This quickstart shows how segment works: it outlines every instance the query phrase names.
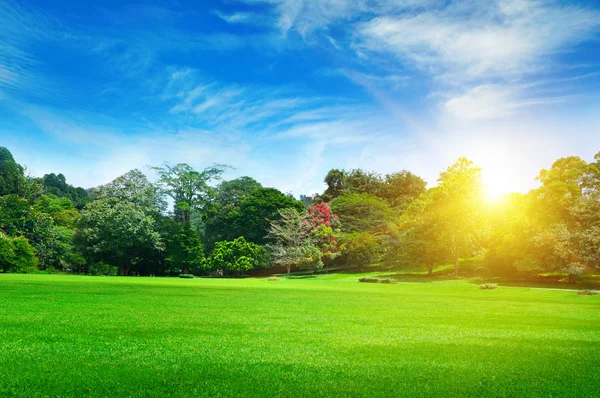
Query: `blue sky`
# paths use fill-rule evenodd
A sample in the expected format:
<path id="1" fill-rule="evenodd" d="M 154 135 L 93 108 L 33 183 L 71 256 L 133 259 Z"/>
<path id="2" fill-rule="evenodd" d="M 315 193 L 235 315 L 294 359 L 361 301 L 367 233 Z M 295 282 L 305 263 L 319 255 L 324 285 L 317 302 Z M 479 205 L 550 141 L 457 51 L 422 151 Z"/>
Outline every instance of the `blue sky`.
<path id="1" fill-rule="evenodd" d="M 200 169 L 214 162 L 235 166 L 227 178 L 248 174 L 266 185 L 297 194 L 323 191 L 322 179 L 330 168 L 363 168 L 383 173 L 409 169 L 434 184 L 438 173 L 460 156 L 468 156 L 483 168 L 485 181 L 500 190 L 526 190 L 533 186 L 536 174 L 560 156 L 577 155 L 589 160 L 600 150 L 600 7 L 595 0 L 576 2 L 521 0 L 337 0 L 333 1 L 281 0 L 161 1 L 129 3 L 121 1 L 0 1 L 0 145 L 8 147 L 33 175 L 62 171 L 73 184 L 89 187 L 107 182 L 133 168 L 169 162 L 186 162 Z"/>

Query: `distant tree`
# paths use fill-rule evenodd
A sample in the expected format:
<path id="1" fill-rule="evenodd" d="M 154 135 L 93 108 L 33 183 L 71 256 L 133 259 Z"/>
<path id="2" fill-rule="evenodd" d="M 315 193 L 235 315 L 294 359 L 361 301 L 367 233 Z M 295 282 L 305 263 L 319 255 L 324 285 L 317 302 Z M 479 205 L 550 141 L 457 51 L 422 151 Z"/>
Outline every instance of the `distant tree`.
<path id="1" fill-rule="evenodd" d="M 293 265 L 304 265 L 311 256 L 307 257 L 307 253 L 314 253 L 313 245 L 312 225 L 307 219 L 306 215 L 293 208 L 279 210 L 279 218 L 270 222 L 270 226 L 268 234 L 268 238 L 271 243 L 268 246 L 272 254 L 273 262 L 278 265 L 286 267 L 289 274 Z"/>
<path id="2" fill-rule="evenodd" d="M 204 220 L 204 239 L 209 250 L 212 250 L 215 242 L 226 240 L 232 240 L 243 235 L 237 220 L 241 217 L 240 208 L 243 201 L 251 196 L 257 189 L 262 189 L 262 185 L 255 180 L 249 177 L 241 177 L 230 181 L 225 181 L 217 186 L 214 200 L 211 202 L 210 211 L 206 213 Z"/>
<path id="3" fill-rule="evenodd" d="M 265 248 L 251 242 L 247 242 L 242 236 L 231 241 L 223 241 L 217 242 L 211 255 L 206 262 L 208 269 L 215 270 L 219 269 L 237 274 L 241 274 L 252 269 L 261 268 L 268 266 L 269 259 L 269 255 Z"/>
<path id="4" fill-rule="evenodd" d="M 369 194 L 346 194 L 337 198 L 330 203 L 331 209 L 338 215 L 342 225 L 342 231 L 347 232 L 356 232 L 371 231 L 378 226 L 387 222 L 395 218 L 398 214 L 391 209 L 388 203 L 384 200 Z"/>
<path id="5" fill-rule="evenodd" d="M 80 187 L 75 187 L 67 183 L 64 174 L 45 174 L 40 181 L 44 193 L 53 195 L 58 197 L 70 199 L 76 209 L 82 209 L 90 200 L 88 192 L 84 189 Z"/>
<path id="6" fill-rule="evenodd" d="M 324 265 L 322 259 L 322 252 L 318 246 L 309 243 L 304 246 L 300 248 L 298 259 L 296 260 L 296 264 L 299 270 L 307 270 L 314 274 L 316 272 L 322 269 Z"/>
<path id="7" fill-rule="evenodd" d="M 483 194 L 480 169 L 474 166 L 472 161 L 465 158 L 459 158 L 456 163 L 440 174 L 437 185 L 428 192 L 431 198 L 430 204 L 424 208 L 424 211 L 432 212 L 439 235 L 440 249 L 447 253 L 454 264 L 455 274 L 459 274 L 459 258 L 472 256 L 479 247 L 485 228 L 485 222 Z"/>
<path id="8" fill-rule="evenodd" d="M 403 211 L 412 202 L 418 197 L 426 191 L 426 182 L 420 177 L 408 171 L 404 170 L 402 171 L 386 175 L 385 179 L 380 189 L 378 196 L 385 198 L 392 208 L 396 208 Z"/>
<path id="9" fill-rule="evenodd" d="M 165 193 L 174 200 L 176 213 L 181 215 L 180 220 L 185 223 L 190 223 L 192 212 L 203 213 L 207 211 L 207 207 L 210 202 L 215 196 L 215 188 L 210 185 L 211 181 L 219 180 L 228 166 L 224 165 L 214 165 L 206 168 L 200 172 L 195 170 L 187 164 L 181 163 L 174 166 L 165 163 L 163 167 L 152 167 L 159 174 L 159 184 Z"/>
<path id="10" fill-rule="evenodd" d="M 3 272 L 9 272 L 12 266 L 14 259 L 13 247 L 12 238 L 8 237 L 4 233 L 0 232 L 0 266 Z"/>
<path id="11" fill-rule="evenodd" d="M 259 244 L 264 244 L 267 233 L 269 228 L 270 222 L 280 219 L 280 210 L 288 208 L 293 208 L 300 213 L 305 213 L 304 205 L 299 201 L 282 193 L 278 190 L 273 188 L 260 188 L 252 192 L 252 193 L 240 203 L 239 212 L 231 214 L 231 221 L 235 232 L 240 236 L 244 236 L 248 241 Z"/>
<path id="12" fill-rule="evenodd" d="M 327 174 L 324 181 L 327 185 L 327 189 L 325 191 L 323 195 L 323 200 L 330 201 L 334 199 L 343 194 L 344 190 L 346 186 L 346 176 L 344 170 L 335 169 L 331 169 Z"/>
<path id="13" fill-rule="evenodd" d="M 0 196 L 13 194 L 23 196 L 27 185 L 24 173 L 24 168 L 16 163 L 12 155 L 8 149 L 4 147 L 0 147 Z"/>
<path id="14" fill-rule="evenodd" d="M 120 201 L 115 198 L 106 198 L 93 201 L 87 205 L 78 221 L 74 241 L 89 263 L 95 263 L 102 262 L 119 267 L 120 275 L 128 275 L 133 268 L 145 259 L 152 256 L 153 252 L 162 251 L 163 246 L 156 228 L 154 219 L 133 203 L 128 201 Z"/>
<path id="15" fill-rule="evenodd" d="M 350 234 L 344 238 L 348 241 L 345 245 L 345 256 L 348 264 L 360 267 L 366 266 L 371 264 L 378 263 L 381 259 L 383 252 L 380 247 L 381 243 L 379 239 L 371 233 L 365 232 L 360 232 L 362 233 Z"/>
<path id="16" fill-rule="evenodd" d="M 308 209 L 307 222 L 311 224 L 314 244 L 321 250 L 321 259 L 325 267 L 328 266 L 333 260 L 341 255 L 340 239 L 340 230 L 341 224 L 338 215 L 333 213 L 326 203 L 319 203 L 312 206 Z"/>
<path id="17" fill-rule="evenodd" d="M 167 204 L 159 187 L 150 182 L 144 174 L 139 169 L 134 169 L 108 183 L 93 189 L 92 194 L 95 199 L 108 198 L 112 197 L 122 201 L 128 201 L 144 209 L 146 213 L 155 215 L 155 217 L 165 211 Z"/>
<path id="18" fill-rule="evenodd" d="M 198 233 L 194 230 L 190 224 L 176 225 L 176 231 L 169 236 L 167 240 L 167 262 L 176 269 L 180 270 L 185 274 L 189 274 L 191 269 L 197 269 L 201 268 L 204 262 L 204 249 Z"/>

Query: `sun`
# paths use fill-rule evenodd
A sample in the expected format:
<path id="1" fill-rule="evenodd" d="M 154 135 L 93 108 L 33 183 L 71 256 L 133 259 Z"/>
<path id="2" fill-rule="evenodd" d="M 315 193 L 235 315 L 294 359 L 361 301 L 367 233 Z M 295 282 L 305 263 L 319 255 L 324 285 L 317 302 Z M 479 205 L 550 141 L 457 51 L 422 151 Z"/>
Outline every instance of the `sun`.
<path id="1" fill-rule="evenodd" d="M 485 171 L 485 168 L 482 173 L 485 196 L 488 201 L 492 203 L 496 203 L 507 195 L 514 191 L 514 181 L 508 173 L 504 173 L 500 171 L 496 171 L 493 169 Z"/>

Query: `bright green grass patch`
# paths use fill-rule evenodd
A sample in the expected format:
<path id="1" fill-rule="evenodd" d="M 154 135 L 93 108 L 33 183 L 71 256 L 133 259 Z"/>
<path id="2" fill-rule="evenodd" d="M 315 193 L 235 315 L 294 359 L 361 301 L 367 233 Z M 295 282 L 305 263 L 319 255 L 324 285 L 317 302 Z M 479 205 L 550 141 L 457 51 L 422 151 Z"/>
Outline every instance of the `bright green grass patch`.
<path id="1" fill-rule="evenodd" d="M 581 296 L 569 291 L 501 287 L 489 292 L 462 280 L 426 283 L 373 284 L 357 283 L 359 275 L 328 275 L 304 279 L 283 279 L 274 283 L 263 279 L 231 280 L 207 279 L 91 277 L 52 275 L 0 275 L 0 396 L 97 397 L 224 396 L 595 396 L 600 389 L 600 296 Z"/>

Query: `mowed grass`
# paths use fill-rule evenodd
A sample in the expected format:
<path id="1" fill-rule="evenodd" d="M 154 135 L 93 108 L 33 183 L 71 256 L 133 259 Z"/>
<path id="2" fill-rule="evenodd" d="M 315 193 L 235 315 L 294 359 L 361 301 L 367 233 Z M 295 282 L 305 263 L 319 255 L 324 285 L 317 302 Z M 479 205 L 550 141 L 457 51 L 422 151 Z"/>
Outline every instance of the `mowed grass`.
<path id="1" fill-rule="evenodd" d="M 466 281 L 451 281 L 386 285 L 357 283 L 358 275 L 326 275 L 311 279 L 268 281 L 264 279 L 239 280 L 96 277 L 50 275 L 0 275 L 0 396 L 59 397 L 109 396 L 113 397 L 268 396 L 540 396 L 592 397 L 600 394 L 600 296 L 578 296 L 575 292 L 507 287 L 487 292 Z"/>

